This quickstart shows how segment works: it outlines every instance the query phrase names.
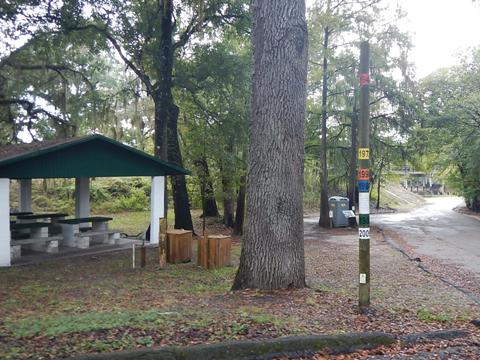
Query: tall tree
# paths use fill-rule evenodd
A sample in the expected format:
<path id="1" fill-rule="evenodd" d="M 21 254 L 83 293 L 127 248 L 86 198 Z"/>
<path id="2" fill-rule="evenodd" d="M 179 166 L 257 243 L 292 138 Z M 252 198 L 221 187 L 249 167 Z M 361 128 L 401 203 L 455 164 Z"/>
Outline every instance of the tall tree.
<path id="1" fill-rule="evenodd" d="M 316 131 L 307 131 L 307 155 L 320 154 L 321 179 L 317 187 L 321 187 L 320 208 L 320 226 L 329 226 L 328 209 L 328 193 L 348 195 L 354 206 L 356 177 L 356 135 L 357 103 L 358 43 L 359 39 L 369 39 L 372 49 L 372 70 L 374 81 L 371 89 L 373 98 L 371 108 L 373 121 L 378 124 L 377 133 L 372 135 L 372 141 L 384 141 L 398 131 L 403 135 L 404 131 L 399 129 L 407 124 L 406 118 L 410 116 L 406 106 L 405 98 L 409 96 L 407 86 L 394 80 L 398 77 L 394 72 L 407 76 L 409 71 L 406 60 L 409 44 L 408 37 L 397 28 L 395 19 L 402 17 L 401 10 L 391 11 L 387 8 L 383 8 L 381 0 L 357 0 L 353 1 L 332 0 L 316 2 L 309 13 L 309 25 L 311 34 L 309 84 L 309 116 L 307 122 L 307 129 L 316 127 Z M 382 151 L 385 147 L 375 146 L 374 150 Z M 311 178 L 306 188 L 311 189 Z M 321 151 L 308 151 L 314 148 Z M 377 156 L 376 152 L 370 156 Z"/>
<path id="2" fill-rule="evenodd" d="M 178 121 L 179 109 L 173 96 L 175 61 L 191 43 L 192 39 L 202 37 L 202 41 L 215 42 L 221 33 L 223 27 L 228 27 L 237 22 L 244 22 L 248 28 L 247 6 L 245 0 L 174 1 L 170 0 L 125 2 L 116 0 L 77 0 L 61 2 L 25 0 L 16 2 L 15 6 L 7 6 L 8 19 L 19 24 L 15 29 L 36 37 L 39 31 L 48 32 L 63 32 L 71 37 L 92 38 L 98 35 L 105 39 L 110 48 L 129 70 L 133 72 L 142 82 L 143 91 L 153 100 L 155 111 L 155 155 L 182 166 L 183 162 L 178 135 Z M 188 194 L 184 175 L 171 177 L 175 212 L 175 227 L 192 229 L 192 224 Z"/>
<path id="3" fill-rule="evenodd" d="M 303 231 L 303 185 L 304 129 L 306 97 L 308 40 L 304 1 L 276 0 L 255 0 L 253 4 L 253 68 L 249 154 L 248 153 L 247 212 L 246 227 L 239 268 L 232 289 L 256 288 L 271 289 L 293 287 L 303 287 L 305 283 L 305 273 Z"/>
<path id="4" fill-rule="evenodd" d="M 173 78 L 175 60 L 180 50 L 184 49 L 197 34 L 202 33 L 214 32 L 220 27 L 243 17 L 245 10 L 243 1 L 213 1 L 201 2 L 189 1 L 181 4 L 171 0 L 133 2 L 103 1 L 100 7 L 97 1 L 84 0 L 77 3 L 89 6 L 91 15 L 87 18 L 78 15 L 82 5 L 73 6 L 67 17 L 61 16 L 62 25 L 67 31 L 84 30 L 97 32 L 105 37 L 128 68 L 132 70 L 143 83 L 147 93 L 153 100 L 155 108 L 155 155 L 181 166 L 183 162 L 178 135 L 178 125 L 179 109 L 175 102 L 172 90 L 174 85 Z M 193 229 L 188 193 L 184 176 L 171 176 L 175 216 L 175 228 Z"/>
<path id="5" fill-rule="evenodd" d="M 480 49 L 476 48 L 461 58 L 458 65 L 437 71 L 426 78 L 420 83 L 419 94 L 422 104 L 420 120 L 414 136 L 411 140 L 411 153 L 415 154 L 413 161 L 415 168 L 430 170 L 435 167 L 439 174 L 446 180 L 449 188 L 457 190 L 465 199 L 466 204 L 471 210 L 480 212 L 480 159 L 478 155 L 480 151 L 480 91 L 478 86 L 480 79 Z"/>

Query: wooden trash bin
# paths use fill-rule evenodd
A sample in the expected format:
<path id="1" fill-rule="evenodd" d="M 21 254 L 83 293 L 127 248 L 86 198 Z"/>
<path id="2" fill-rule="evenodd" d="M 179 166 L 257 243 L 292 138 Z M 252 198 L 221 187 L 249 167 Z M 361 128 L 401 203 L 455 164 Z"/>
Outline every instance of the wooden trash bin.
<path id="1" fill-rule="evenodd" d="M 167 230 L 166 253 L 166 259 L 168 263 L 182 263 L 191 261 L 192 257 L 192 231 L 180 229 Z"/>
<path id="2" fill-rule="evenodd" d="M 198 245 L 198 257 L 197 261 L 198 265 L 209 269 L 218 268 L 230 265 L 231 243 L 231 237 L 227 236 L 219 235 L 208 235 L 207 237 L 199 238 Z"/>

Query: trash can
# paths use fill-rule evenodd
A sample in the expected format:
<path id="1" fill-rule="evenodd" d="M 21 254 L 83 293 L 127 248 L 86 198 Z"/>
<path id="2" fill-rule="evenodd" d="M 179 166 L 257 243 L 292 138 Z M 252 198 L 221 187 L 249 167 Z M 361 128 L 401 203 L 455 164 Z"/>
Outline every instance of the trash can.
<path id="1" fill-rule="evenodd" d="M 333 227 L 348 227 L 349 223 L 348 217 L 342 212 L 348 210 L 349 210 L 349 199 L 345 197 L 338 196 L 334 196 L 329 198 L 329 204 L 330 214 L 332 219 Z"/>

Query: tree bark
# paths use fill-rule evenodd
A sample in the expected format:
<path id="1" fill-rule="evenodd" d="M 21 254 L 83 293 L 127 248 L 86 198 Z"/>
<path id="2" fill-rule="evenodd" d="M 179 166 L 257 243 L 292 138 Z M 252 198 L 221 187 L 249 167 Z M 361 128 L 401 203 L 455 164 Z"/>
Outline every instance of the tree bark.
<path id="1" fill-rule="evenodd" d="M 204 159 L 200 159 L 194 162 L 199 169 L 199 171 L 201 178 L 202 183 L 201 190 L 202 194 L 202 198 L 205 198 L 204 212 L 201 216 L 210 217 L 217 217 L 219 214 L 214 192 L 214 187 L 210 175 L 207 161 Z"/>
<path id="2" fill-rule="evenodd" d="M 307 57 L 308 41 L 304 0 L 253 0 L 253 68 L 250 134 L 248 161 L 249 167 L 247 178 L 246 201 L 247 213 L 245 233 L 239 268 L 232 289 L 258 288 L 263 289 L 273 289 L 305 286 L 305 270 L 303 232 L 303 189 L 304 131 L 307 75 Z"/>
<path id="3" fill-rule="evenodd" d="M 174 227 L 177 229 L 193 230 L 193 225 L 191 216 L 189 199 L 184 175 L 171 176 L 172 192 L 174 203 L 175 222 Z M 172 111 L 172 115 L 169 119 L 168 128 L 168 161 L 183 168 L 183 164 L 178 137 L 178 132 L 177 125 L 179 112 L 178 107 L 174 106 L 174 111 Z"/>
<path id="4" fill-rule="evenodd" d="M 226 153 L 222 158 L 222 162 L 220 166 L 222 182 L 223 192 L 223 209 L 224 213 L 223 222 L 225 226 L 229 227 L 233 227 L 234 223 L 234 183 L 231 176 L 235 173 L 235 167 L 233 161 L 234 156 L 235 158 L 234 149 L 234 140 L 233 136 L 228 136 L 228 142 L 226 148 Z"/>
<path id="5" fill-rule="evenodd" d="M 237 204 L 235 215 L 234 229 L 233 230 L 234 235 L 243 235 L 243 230 L 245 211 L 245 195 L 246 187 L 245 183 L 246 179 L 243 175 L 240 180 L 240 184 L 238 193 Z"/>
<path id="6" fill-rule="evenodd" d="M 324 31 L 323 54 L 322 77 L 323 75 L 322 84 L 322 100 L 321 123 L 321 131 L 322 137 L 320 158 L 321 160 L 321 188 L 320 211 L 319 226 L 324 227 L 330 227 L 329 209 L 328 200 L 328 180 L 327 157 L 327 107 L 328 85 L 328 78 L 327 74 L 328 66 L 327 52 L 328 48 L 330 31 L 328 25 Z"/>
<path id="7" fill-rule="evenodd" d="M 382 159 L 379 166 L 379 170 L 377 178 L 377 196 L 376 209 L 378 210 L 380 207 L 381 186 L 381 176 L 384 164 L 384 160 L 382 157 Z"/>
<path id="8" fill-rule="evenodd" d="M 231 190 L 231 185 L 229 184 L 224 183 L 224 187 L 227 187 L 226 192 L 224 192 L 223 206 L 224 210 L 223 222 L 226 227 L 228 227 L 232 228 L 234 225 L 234 201 L 233 194 Z"/>
<path id="9" fill-rule="evenodd" d="M 155 155 L 160 158 L 171 162 L 183 168 L 183 161 L 178 139 L 178 127 L 177 129 L 179 110 L 175 104 L 172 93 L 173 82 L 172 80 L 174 56 L 173 37 L 174 24 L 173 17 L 173 0 L 164 0 L 161 16 L 161 33 L 158 51 L 158 55 L 155 59 L 154 65 L 157 70 L 158 79 L 154 96 L 155 112 Z M 180 228 L 193 230 L 188 193 L 186 187 L 185 176 L 181 175 L 171 176 L 172 190 L 174 202 L 175 222 L 175 228 Z"/>

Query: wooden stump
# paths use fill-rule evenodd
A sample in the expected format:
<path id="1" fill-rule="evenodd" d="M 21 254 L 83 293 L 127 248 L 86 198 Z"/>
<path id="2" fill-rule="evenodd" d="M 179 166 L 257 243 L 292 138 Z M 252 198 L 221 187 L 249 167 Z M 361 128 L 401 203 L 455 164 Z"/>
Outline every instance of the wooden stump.
<path id="1" fill-rule="evenodd" d="M 159 225 L 160 223 L 159 230 L 159 248 L 158 246 L 159 254 L 159 266 L 160 268 L 164 268 L 166 264 L 166 241 L 167 223 L 167 219 L 163 218 L 160 218 Z"/>
<path id="2" fill-rule="evenodd" d="M 192 257 L 192 231 L 176 229 L 167 231 L 166 252 L 166 259 L 168 263 L 180 263 L 187 262 L 191 261 Z"/>
<path id="3" fill-rule="evenodd" d="M 219 235 L 208 235 L 205 237 L 199 238 L 198 245 L 198 254 L 197 263 L 201 266 L 209 269 L 218 268 L 230 265 L 231 241 L 231 237 L 227 236 Z"/>

